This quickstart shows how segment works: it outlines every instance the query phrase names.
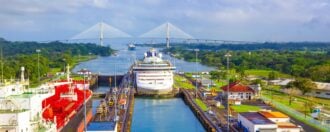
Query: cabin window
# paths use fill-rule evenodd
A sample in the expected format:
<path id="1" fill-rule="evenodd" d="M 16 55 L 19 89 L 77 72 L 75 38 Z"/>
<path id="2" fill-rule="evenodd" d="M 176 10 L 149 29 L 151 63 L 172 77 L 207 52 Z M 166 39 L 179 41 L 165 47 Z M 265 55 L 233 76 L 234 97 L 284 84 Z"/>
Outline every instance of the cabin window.
<path id="1" fill-rule="evenodd" d="M 330 93 L 326 93 L 326 95 L 330 95 Z"/>
<path id="2" fill-rule="evenodd" d="M 327 119 L 326 124 L 330 124 L 330 120 L 328 120 Z"/>
<path id="3" fill-rule="evenodd" d="M 317 94 L 321 94 L 321 92 L 314 92 Z"/>

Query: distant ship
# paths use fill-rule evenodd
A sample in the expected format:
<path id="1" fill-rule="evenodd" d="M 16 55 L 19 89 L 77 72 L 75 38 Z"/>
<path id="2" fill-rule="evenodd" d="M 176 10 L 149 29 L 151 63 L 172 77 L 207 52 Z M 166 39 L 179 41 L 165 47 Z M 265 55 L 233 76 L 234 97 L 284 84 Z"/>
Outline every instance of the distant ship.
<path id="1" fill-rule="evenodd" d="M 170 61 L 163 60 L 162 58 L 162 54 L 157 52 L 154 48 L 151 48 L 150 50 L 145 53 L 144 54 L 144 59 L 133 64 L 133 71 L 135 75 L 135 78 L 137 89 L 138 94 L 145 94 L 149 95 L 158 94 L 167 94 L 171 92 L 172 91 L 173 81 L 173 71 L 174 71 L 176 67 L 171 64 Z"/>
<path id="2" fill-rule="evenodd" d="M 129 44 L 128 45 L 128 49 L 131 50 L 135 50 L 136 46 L 132 43 L 131 43 Z"/>

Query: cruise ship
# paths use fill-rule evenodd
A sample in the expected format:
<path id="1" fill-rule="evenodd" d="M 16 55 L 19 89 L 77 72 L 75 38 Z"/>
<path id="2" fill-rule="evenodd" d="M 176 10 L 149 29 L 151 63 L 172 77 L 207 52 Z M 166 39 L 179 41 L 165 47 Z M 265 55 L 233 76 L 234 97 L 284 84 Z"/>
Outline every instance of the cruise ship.
<path id="1" fill-rule="evenodd" d="M 136 61 L 132 67 L 132 68 L 135 75 L 135 81 L 137 88 L 138 95 L 139 94 L 149 95 L 160 94 L 167 94 L 171 92 L 172 91 L 173 79 L 173 71 L 174 71 L 176 67 L 171 64 L 170 61 L 164 60 L 162 58 L 162 54 L 157 52 L 156 49 L 152 48 L 150 50 L 144 53 L 144 57 L 142 61 Z"/>

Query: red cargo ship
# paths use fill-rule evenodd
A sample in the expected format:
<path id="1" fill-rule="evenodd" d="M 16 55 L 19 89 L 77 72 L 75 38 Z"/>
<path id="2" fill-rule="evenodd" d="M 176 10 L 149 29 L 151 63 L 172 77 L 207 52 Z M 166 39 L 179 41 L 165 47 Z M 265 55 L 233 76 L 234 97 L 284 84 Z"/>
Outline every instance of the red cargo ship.
<path id="1" fill-rule="evenodd" d="M 47 121 L 51 122 L 56 123 L 57 130 L 59 131 L 70 122 L 70 120 L 74 118 L 83 108 L 84 110 L 84 101 L 85 99 L 87 104 L 91 98 L 92 92 L 89 88 L 89 84 L 84 82 L 83 80 L 79 80 L 77 81 L 73 81 L 66 84 L 60 85 L 55 87 L 55 93 L 53 96 L 49 97 L 42 102 L 42 106 L 44 110 L 42 114 L 43 118 Z M 64 82 L 68 82 L 66 81 L 61 81 Z"/>

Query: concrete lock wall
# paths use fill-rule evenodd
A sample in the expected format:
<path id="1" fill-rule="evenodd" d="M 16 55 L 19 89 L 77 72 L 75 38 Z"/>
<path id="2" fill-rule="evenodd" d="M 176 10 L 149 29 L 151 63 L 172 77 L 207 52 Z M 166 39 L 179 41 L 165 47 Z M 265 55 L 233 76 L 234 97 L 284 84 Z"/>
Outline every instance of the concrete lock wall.
<path id="1" fill-rule="evenodd" d="M 115 79 L 118 87 L 118 85 L 119 85 L 123 77 L 123 75 L 115 75 L 117 76 L 111 75 L 112 76 L 108 75 L 98 75 L 98 85 L 101 86 L 114 86 L 115 84 Z"/>

